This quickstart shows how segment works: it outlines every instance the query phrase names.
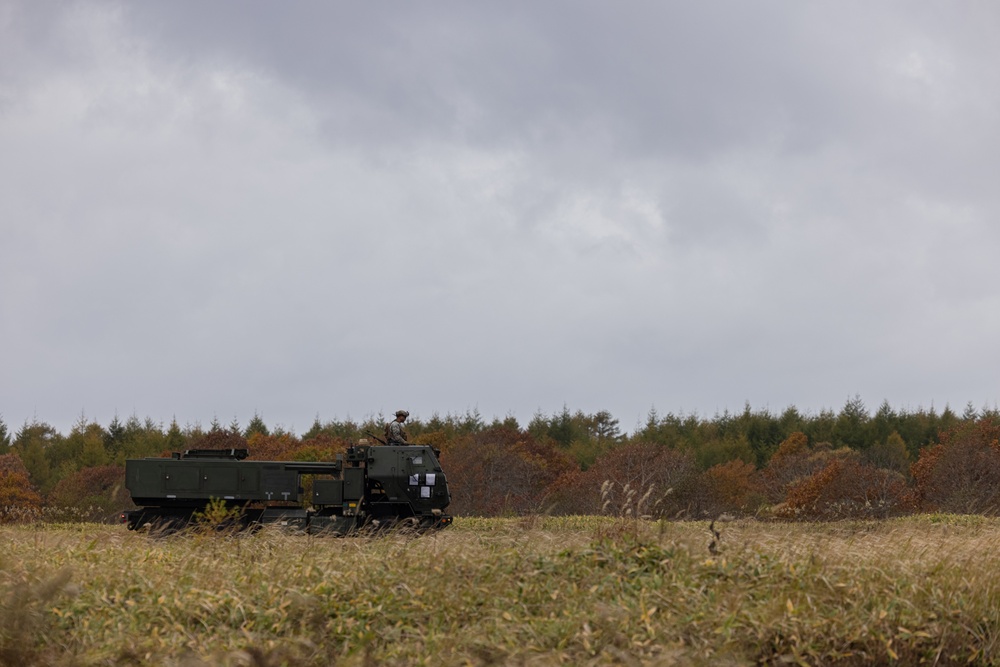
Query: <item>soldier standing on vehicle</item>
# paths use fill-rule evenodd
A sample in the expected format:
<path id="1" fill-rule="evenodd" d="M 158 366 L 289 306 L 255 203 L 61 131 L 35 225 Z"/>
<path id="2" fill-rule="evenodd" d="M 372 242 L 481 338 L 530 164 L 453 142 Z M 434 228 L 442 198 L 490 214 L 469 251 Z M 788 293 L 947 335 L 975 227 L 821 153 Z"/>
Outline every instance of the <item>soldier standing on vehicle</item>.
<path id="1" fill-rule="evenodd" d="M 395 414 L 395 419 L 387 424 L 385 428 L 386 443 L 390 445 L 402 445 L 407 444 L 407 436 L 402 426 L 409 414 L 406 410 L 398 410 Z"/>

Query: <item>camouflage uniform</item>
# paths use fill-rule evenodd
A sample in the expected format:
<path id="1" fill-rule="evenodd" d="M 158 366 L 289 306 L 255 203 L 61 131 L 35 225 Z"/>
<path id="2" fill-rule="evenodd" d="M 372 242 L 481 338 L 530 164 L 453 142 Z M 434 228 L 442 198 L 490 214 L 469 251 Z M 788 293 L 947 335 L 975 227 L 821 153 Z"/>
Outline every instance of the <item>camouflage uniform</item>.
<path id="1" fill-rule="evenodd" d="M 387 444 L 406 444 L 408 439 L 403 427 L 402 423 L 408 416 L 408 412 L 400 410 L 396 414 L 396 419 L 388 423 L 385 430 L 386 440 Z"/>

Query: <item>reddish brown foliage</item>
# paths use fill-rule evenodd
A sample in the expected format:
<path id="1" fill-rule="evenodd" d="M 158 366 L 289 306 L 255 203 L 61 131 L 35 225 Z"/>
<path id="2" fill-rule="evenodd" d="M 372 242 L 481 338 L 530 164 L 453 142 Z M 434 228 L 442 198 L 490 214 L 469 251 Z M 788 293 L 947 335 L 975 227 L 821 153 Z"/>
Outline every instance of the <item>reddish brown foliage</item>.
<path id="1" fill-rule="evenodd" d="M 573 465 L 564 454 L 552 446 L 540 443 L 525 432 L 500 426 L 456 439 L 442 454 L 442 465 L 447 472 L 453 503 L 450 511 L 456 514 L 488 516 L 538 511 L 544 508 L 547 487 L 563 473 L 572 469 Z"/>
<path id="2" fill-rule="evenodd" d="M 575 471 L 560 478 L 553 488 L 553 510 L 559 513 L 578 514 L 605 513 L 636 516 L 673 516 L 690 510 L 690 499 L 691 484 L 696 475 L 696 464 L 689 454 L 651 443 L 634 443 L 619 447 L 603 455 L 585 472 Z"/>
<path id="3" fill-rule="evenodd" d="M 776 464 L 781 463 L 784 459 L 808 453 L 809 448 L 808 437 L 802 432 L 796 431 L 791 434 L 783 441 L 779 445 L 777 449 L 770 459 L 770 464 Z"/>
<path id="4" fill-rule="evenodd" d="M 784 504 L 779 507 L 777 514 L 784 517 L 832 519 L 841 518 L 882 518 L 910 511 L 910 496 L 904 478 L 898 473 L 859 462 L 857 455 L 831 458 L 823 469 L 793 485 L 788 491 Z"/>
<path id="5" fill-rule="evenodd" d="M 19 456 L 15 453 L 0 455 L 0 523 L 9 523 L 36 516 L 41 507 L 42 501 L 41 497 L 30 481 L 30 476 Z"/>
<path id="6" fill-rule="evenodd" d="M 848 450 L 832 451 L 827 444 L 810 449 L 806 435 L 796 431 L 781 443 L 761 475 L 761 485 L 768 502 L 775 505 L 783 502 L 789 489 L 800 481 L 808 478 L 824 468 L 830 458 L 840 455 Z"/>
<path id="7" fill-rule="evenodd" d="M 922 449 L 918 461 L 911 466 L 911 473 L 915 480 L 917 497 L 923 509 L 963 513 L 1000 514 L 1000 425 L 989 418 L 969 425 L 964 425 L 941 434 L 939 444 Z"/>
<path id="8" fill-rule="evenodd" d="M 241 435 L 232 431 L 222 430 L 214 430 L 193 439 L 188 444 L 188 449 L 244 449 L 248 447 L 248 441 Z"/>
<path id="9" fill-rule="evenodd" d="M 725 513 L 741 515 L 753 513 L 763 505 L 765 501 L 761 479 L 761 473 L 752 465 L 739 460 L 735 460 L 714 466 L 701 475 L 700 482 L 705 499 L 702 512 L 714 516 Z"/>
<path id="10" fill-rule="evenodd" d="M 48 495 L 48 505 L 59 509 L 72 508 L 77 510 L 76 516 L 94 521 L 111 520 L 123 509 L 133 506 L 125 484 L 125 470 L 123 466 L 96 466 L 82 469 L 68 476 L 59 482 Z"/>
<path id="11" fill-rule="evenodd" d="M 278 460 L 288 460 L 290 453 L 301 446 L 301 442 L 291 434 L 269 435 L 254 432 L 246 442 L 246 446 L 249 451 L 249 458 L 253 460 L 269 461 Z"/>

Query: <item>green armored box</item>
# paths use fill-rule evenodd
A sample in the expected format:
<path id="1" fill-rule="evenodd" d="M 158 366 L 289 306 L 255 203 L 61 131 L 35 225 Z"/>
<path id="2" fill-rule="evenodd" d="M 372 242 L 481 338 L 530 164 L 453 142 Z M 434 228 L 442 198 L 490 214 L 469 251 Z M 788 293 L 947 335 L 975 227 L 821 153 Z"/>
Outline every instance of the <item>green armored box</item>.
<path id="1" fill-rule="evenodd" d="M 313 504 L 318 506 L 339 505 L 343 504 L 344 488 L 344 484 L 343 480 L 335 479 L 316 479 L 313 483 Z"/>
<path id="2" fill-rule="evenodd" d="M 126 461 L 126 486 L 136 504 L 181 504 L 213 498 L 241 501 L 297 501 L 299 496 L 299 477 L 296 471 L 287 469 L 284 462 L 231 461 L 203 459 L 187 459 L 147 458 Z"/>

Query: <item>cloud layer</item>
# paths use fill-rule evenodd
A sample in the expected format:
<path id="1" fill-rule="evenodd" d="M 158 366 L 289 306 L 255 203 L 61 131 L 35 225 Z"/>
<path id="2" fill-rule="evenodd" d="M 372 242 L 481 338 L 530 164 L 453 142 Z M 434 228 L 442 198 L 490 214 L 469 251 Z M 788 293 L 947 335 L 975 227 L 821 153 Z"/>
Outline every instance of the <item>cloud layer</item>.
<path id="1" fill-rule="evenodd" d="M 303 2 L 290 10 L 267 2 L 11 4 L 0 7 L 0 336 L 0 414 L 11 426 L 36 417 L 64 428 L 82 413 L 105 423 L 115 414 L 194 422 L 263 419 L 302 431 L 315 419 L 356 418 L 404 407 L 420 417 L 473 410 L 526 423 L 535 411 L 609 409 L 629 429 L 650 410 L 703 413 L 758 408 L 836 409 L 854 395 L 900 407 L 996 405 L 998 352 L 997 177 L 1000 48 L 994 38 L 1000 13 L 990 5 L 738 3 L 510 3 L 489 7 L 447 2 L 366 6 Z"/>

